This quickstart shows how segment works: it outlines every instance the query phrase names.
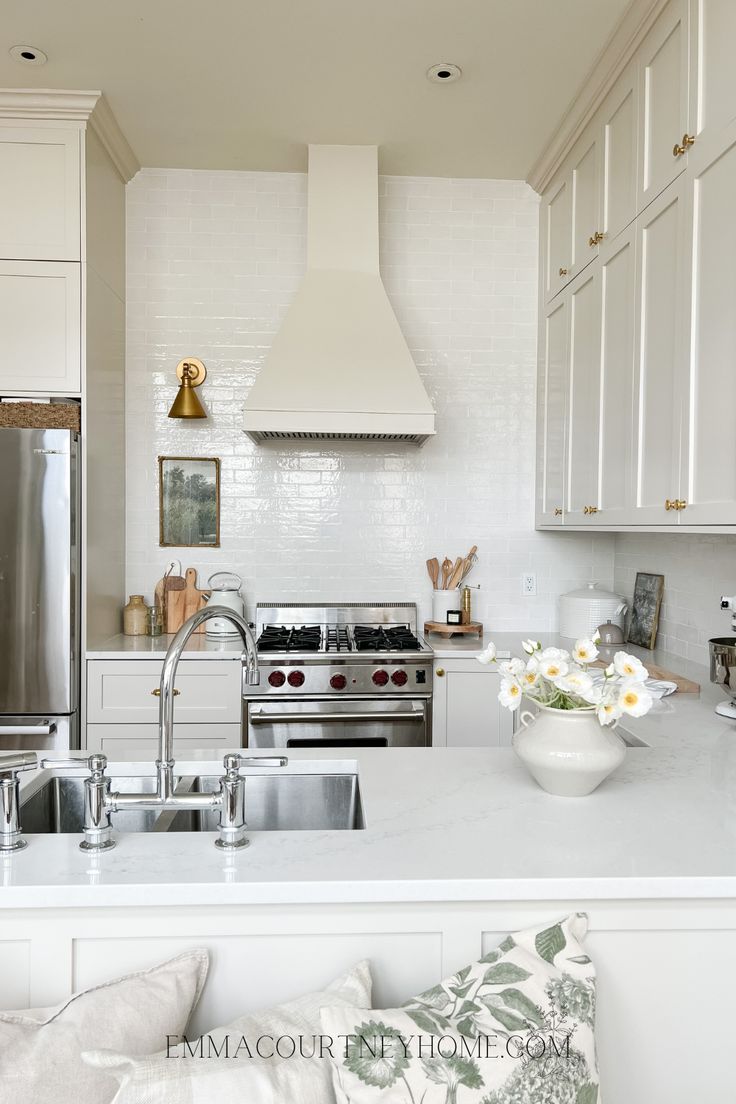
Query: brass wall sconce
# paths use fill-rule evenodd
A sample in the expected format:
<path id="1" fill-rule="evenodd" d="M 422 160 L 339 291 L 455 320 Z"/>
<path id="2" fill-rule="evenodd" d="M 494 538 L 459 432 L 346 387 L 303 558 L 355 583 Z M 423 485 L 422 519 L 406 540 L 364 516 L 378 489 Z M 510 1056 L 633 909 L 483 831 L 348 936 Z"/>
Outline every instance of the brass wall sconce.
<path id="1" fill-rule="evenodd" d="M 194 389 L 202 384 L 206 378 L 207 372 L 203 363 L 200 359 L 190 357 L 183 360 L 177 365 L 176 373 L 180 383 L 180 387 L 168 414 L 169 418 L 191 419 L 208 417 Z"/>

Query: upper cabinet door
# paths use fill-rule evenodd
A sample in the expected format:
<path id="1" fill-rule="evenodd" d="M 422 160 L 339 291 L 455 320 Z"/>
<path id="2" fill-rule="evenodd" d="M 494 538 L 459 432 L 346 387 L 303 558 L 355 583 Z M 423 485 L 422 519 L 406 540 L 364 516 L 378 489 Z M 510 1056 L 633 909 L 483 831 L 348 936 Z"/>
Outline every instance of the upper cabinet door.
<path id="1" fill-rule="evenodd" d="M 637 220 L 637 274 L 636 305 L 638 328 L 636 357 L 635 406 L 636 439 L 635 446 L 636 494 L 633 524 L 678 524 L 679 512 L 671 505 L 680 499 L 680 427 L 683 373 L 686 357 L 687 323 L 687 233 L 685 180 L 681 177 L 651 204 Z"/>
<path id="2" fill-rule="evenodd" d="M 682 496 L 688 505 L 681 513 L 681 524 L 736 525 L 736 438 L 734 434 L 734 413 L 736 409 L 736 221 L 733 216 L 736 193 L 736 122 L 700 143 L 693 149 L 687 175 L 692 231 L 692 312 L 689 364 L 688 402 L 683 420 L 683 447 Z"/>
<path id="3" fill-rule="evenodd" d="M 618 80 L 604 102 L 601 112 L 601 232 L 608 243 L 633 222 L 637 212 L 637 168 L 638 146 L 637 138 L 638 102 L 637 67 L 632 63 Z"/>
<path id="4" fill-rule="evenodd" d="M 541 357 L 538 390 L 538 418 L 537 525 L 559 525 L 563 524 L 566 435 L 568 362 L 568 335 L 569 297 L 567 292 L 552 303 L 546 313 L 540 338 Z"/>
<path id="5" fill-rule="evenodd" d="M 691 0 L 690 30 L 691 42 L 691 116 L 698 141 L 723 128 L 736 117 L 736 60 L 733 55 L 736 42 L 736 3 L 732 0 Z"/>
<path id="6" fill-rule="evenodd" d="M 570 280 L 572 267 L 572 183 L 568 173 L 567 175 L 548 192 L 543 201 L 543 214 L 541 231 L 544 237 L 545 271 L 544 275 L 545 297 L 547 301 L 555 296 Z"/>
<path id="7" fill-rule="evenodd" d="M 597 262 L 585 270 L 570 286 L 566 294 L 569 298 L 569 368 L 567 446 L 565 512 L 566 524 L 595 524 L 599 507 L 599 485 L 598 472 L 600 405 L 600 338 L 601 328 L 600 266 Z"/>
<path id="8" fill-rule="evenodd" d="M 0 394 L 29 395 L 75 395 L 80 393 L 81 383 L 80 319 L 80 294 L 81 264 L 72 262 L 0 261 Z"/>
<path id="9" fill-rule="evenodd" d="M 687 0 L 671 0 L 645 39 L 639 54 L 640 117 L 639 194 L 638 210 L 642 210 L 686 167 L 688 143 L 691 137 L 689 117 L 688 44 L 688 13 Z"/>
<path id="10" fill-rule="evenodd" d="M 588 130 L 576 147 L 572 157 L 571 172 L 572 198 L 572 263 L 569 274 L 576 277 L 597 255 L 601 232 L 600 197 L 600 143 L 598 139 L 599 129 Z"/>
<path id="11" fill-rule="evenodd" d="M 81 193 L 80 189 L 81 137 L 78 128 L 13 126 L 5 122 L 0 128 L 0 259 L 80 261 L 81 257 Z"/>

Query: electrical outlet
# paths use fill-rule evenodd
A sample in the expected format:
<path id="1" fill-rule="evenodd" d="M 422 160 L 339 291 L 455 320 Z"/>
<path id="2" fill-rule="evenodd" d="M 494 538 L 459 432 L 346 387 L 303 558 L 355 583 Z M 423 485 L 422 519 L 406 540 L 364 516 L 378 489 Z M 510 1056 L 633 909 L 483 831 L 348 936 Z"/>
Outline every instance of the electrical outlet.
<path id="1" fill-rule="evenodd" d="M 522 594 L 526 596 L 535 596 L 537 593 L 537 588 L 536 575 L 533 573 L 524 573 L 522 576 Z"/>

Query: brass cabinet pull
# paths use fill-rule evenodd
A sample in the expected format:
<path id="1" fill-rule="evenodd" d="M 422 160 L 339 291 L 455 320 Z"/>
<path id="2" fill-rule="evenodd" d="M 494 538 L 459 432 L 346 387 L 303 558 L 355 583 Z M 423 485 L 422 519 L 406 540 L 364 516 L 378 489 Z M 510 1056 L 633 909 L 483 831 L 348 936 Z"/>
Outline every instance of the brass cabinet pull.
<path id="1" fill-rule="evenodd" d="M 695 137 L 686 133 L 682 137 L 681 143 L 676 143 L 673 148 L 673 156 L 678 157 L 684 155 L 687 151 L 695 142 Z"/>
<path id="2" fill-rule="evenodd" d="M 555 507 L 554 512 L 554 516 L 562 516 L 563 512 L 563 511 L 562 507 Z"/>
<path id="3" fill-rule="evenodd" d="M 154 696 L 160 697 L 161 693 L 160 687 L 151 691 L 151 695 Z M 174 688 L 172 692 L 173 696 L 177 696 L 180 694 L 180 690 Z"/>
<path id="4" fill-rule="evenodd" d="M 605 235 L 599 231 L 595 231 L 593 235 L 589 239 L 589 246 L 594 247 L 598 245 L 604 238 Z"/>
<path id="5" fill-rule="evenodd" d="M 599 507 L 592 505 L 584 507 L 583 511 L 585 515 L 591 515 L 599 513 Z"/>
<path id="6" fill-rule="evenodd" d="M 669 510 L 680 511 L 686 509 L 688 504 L 686 500 L 678 499 L 673 500 L 667 499 L 665 501 L 665 508 L 668 512 Z"/>
<path id="7" fill-rule="evenodd" d="M 436 672 L 437 677 L 444 677 L 445 675 L 445 670 L 442 668 L 437 668 L 435 674 Z"/>
<path id="8" fill-rule="evenodd" d="M 566 268 L 560 267 L 558 271 L 559 276 L 563 276 L 567 275 L 568 271 L 568 269 Z"/>

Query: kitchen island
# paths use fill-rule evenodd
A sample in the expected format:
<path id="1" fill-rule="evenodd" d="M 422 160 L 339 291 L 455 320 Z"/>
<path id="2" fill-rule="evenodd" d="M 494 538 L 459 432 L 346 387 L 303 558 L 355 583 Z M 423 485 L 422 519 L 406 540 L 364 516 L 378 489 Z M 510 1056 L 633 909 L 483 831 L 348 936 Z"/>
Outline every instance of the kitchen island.
<path id="1" fill-rule="evenodd" d="M 210 978 L 193 1027 L 204 1029 L 242 1012 L 317 986 L 359 958 L 370 957 L 376 976 L 375 1006 L 400 1003 L 490 949 L 502 933 L 582 909 L 590 915 L 589 947 L 599 971 L 601 1059 L 607 1103 L 621 1104 L 713 1098 L 727 1071 L 733 1022 L 731 986 L 736 972 L 736 740 L 730 735 L 686 749 L 631 749 L 623 766 L 588 799 L 555 798 L 538 789 L 509 749 L 363 749 L 337 762 L 325 751 L 292 752 L 286 772 L 358 773 L 364 827 L 344 831 L 252 832 L 250 848 L 233 856 L 216 852 L 211 833 L 121 833 L 114 851 L 94 857 L 78 851 L 78 835 L 29 836 L 29 849 L 4 860 L 0 897 L 2 1000 L 6 1008 L 54 1003 L 75 989 L 151 963 L 188 946 L 204 943 L 214 955 Z M 217 774 L 210 752 L 177 765 L 177 773 Z M 151 773 L 151 764 L 112 764 L 111 775 Z M 668 1068 L 660 1049 L 680 1054 L 676 1067 Z M 23 779 L 26 794 L 43 781 L 41 774 Z M 692 1016 L 694 1001 L 709 1015 Z"/>

